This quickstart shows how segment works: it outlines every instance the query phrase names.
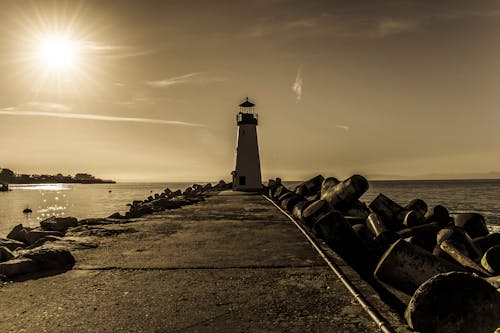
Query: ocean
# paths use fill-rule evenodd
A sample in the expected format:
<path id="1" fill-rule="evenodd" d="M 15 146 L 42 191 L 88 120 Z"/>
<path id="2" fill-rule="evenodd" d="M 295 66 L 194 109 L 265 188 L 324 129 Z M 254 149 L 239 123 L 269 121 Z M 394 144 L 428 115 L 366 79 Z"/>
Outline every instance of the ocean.
<path id="1" fill-rule="evenodd" d="M 129 208 L 125 205 L 135 200 L 142 200 L 155 193 L 160 193 L 167 187 L 173 190 L 186 188 L 193 183 L 119 183 L 115 184 L 45 184 L 11 185 L 12 192 L 0 192 L 0 236 L 5 236 L 13 226 L 20 223 L 31 227 L 38 226 L 40 220 L 53 216 L 73 216 L 79 218 L 106 217 L 115 212 L 125 213 Z M 500 180 L 436 180 L 431 181 L 369 181 L 370 189 L 361 197 L 361 201 L 368 202 L 374 198 L 378 193 L 383 193 L 403 206 L 414 198 L 424 199 L 429 206 L 440 204 L 448 208 L 452 214 L 464 212 L 478 212 L 485 217 L 491 230 L 500 232 Z M 290 188 L 301 182 L 283 182 Z M 22 214 L 26 206 L 34 211 L 30 214 Z"/>

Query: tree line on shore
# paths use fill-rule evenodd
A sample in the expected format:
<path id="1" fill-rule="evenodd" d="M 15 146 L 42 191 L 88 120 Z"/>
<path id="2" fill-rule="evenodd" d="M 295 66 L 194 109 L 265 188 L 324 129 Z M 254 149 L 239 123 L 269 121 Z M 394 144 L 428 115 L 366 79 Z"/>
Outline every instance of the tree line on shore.
<path id="1" fill-rule="evenodd" d="M 39 174 L 17 174 L 11 170 L 7 168 L 0 168 L 0 183 L 15 184 L 38 183 L 116 183 L 111 180 L 104 180 L 97 178 L 90 174 L 86 173 L 78 173 L 74 176 L 68 175 L 63 175 L 59 173 L 55 175 Z"/>

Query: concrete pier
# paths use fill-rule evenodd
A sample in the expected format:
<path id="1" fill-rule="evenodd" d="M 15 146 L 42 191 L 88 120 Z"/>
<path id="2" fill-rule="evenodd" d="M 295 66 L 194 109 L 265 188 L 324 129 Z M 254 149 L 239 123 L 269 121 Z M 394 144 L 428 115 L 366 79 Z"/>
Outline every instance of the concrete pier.
<path id="1" fill-rule="evenodd" d="M 7 284 L 0 288 L 0 332 L 287 332 L 378 332 L 378 327 L 342 284 L 296 227 L 275 207 L 260 195 L 223 193 L 208 198 L 205 202 L 155 215 L 129 223 L 96 227 L 95 232 L 89 231 L 84 240 L 97 243 L 97 248 L 71 251 L 78 262 L 73 269 L 61 274 Z M 405 327 L 365 282 L 339 260 L 341 267 L 396 331 L 405 332 Z"/>

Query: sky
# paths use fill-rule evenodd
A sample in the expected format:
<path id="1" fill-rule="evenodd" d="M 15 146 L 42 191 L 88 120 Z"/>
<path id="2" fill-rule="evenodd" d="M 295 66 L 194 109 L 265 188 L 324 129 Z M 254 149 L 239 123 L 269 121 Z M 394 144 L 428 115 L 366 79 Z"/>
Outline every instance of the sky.
<path id="1" fill-rule="evenodd" d="M 492 1 L 319 1 L 266 0 L 258 1 L 20 1 L 0 0 L 0 166 L 21 173 L 73 174 L 83 172 L 118 181 L 199 181 L 230 180 L 235 161 L 237 107 L 248 95 L 259 115 L 258 136 L 263 180 L 278 177 L 287 180 L 299 180 L 319 174 L 344 178 L 356 173 L 372 178 L 462 178 L 500 175 L 500 84 L 500 3 Z M 57 44 L 55 55 L 49 48 Z"/>

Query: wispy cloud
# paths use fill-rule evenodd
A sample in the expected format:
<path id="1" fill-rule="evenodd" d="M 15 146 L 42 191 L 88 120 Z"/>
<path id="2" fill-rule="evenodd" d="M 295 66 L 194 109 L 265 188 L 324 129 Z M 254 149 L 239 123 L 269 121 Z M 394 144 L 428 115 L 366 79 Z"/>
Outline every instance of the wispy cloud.
<path id="1" fill-rule="evenodd" d="M 378 23 L 377 28 L 379 37 L 384 37 L 399 34 L 413 32 L 421 28 L 421 22 L 417 20 L 413 19 L 381 19 Z"/>
<path id="2" fill-rule="evenodd" d="M 80 48 L 85 52 L 93 53 L 117 59 L 145 56 L 156 52 L 152 49 L 140 49 L 133 47 L 129 46 L 117 45 L 99 44 L 91 41 L 84 41 L 80 43 Z"/>
<path id="3" fill-rule="evenodd" d="M 292 89 L 296 96 L 297 103 L 301 100 L 302 96 L 302 83 L 303 85 L 301 73 L 301 68 L 299 67 L 296 78 L 292 86 Z"/>
<path id="4" fill-rule="evenodd" d="M 0 109 L 0 115 L 9 116 L 39 117 L 47 117 L 71 119 L 90 120 L 98 121 L 119 122 L 146 123 L 150 124 L 169 125 L 196 127 L 206 127 L 205 125 L 201 124 L 179 121 L 159 119 L 147 118 L 126 117 L 110 116 L 94 114 L 52 112 L 48 111 L 32 110 L 26 110 L 31 107 L 32 108 L 34 107 L 33 103 L 28 103 L 26 107 L 8 107 Z"/>
<path id="5" fill-rule="evenodd" d="M 336 126 L 335 124 L 335 127 L 343 130 L 348 131 L 350 130 L 350 126 L 345 125 L 341 125 L 337 124 Z"/>
<path id="6" fill-rule="evenodd" d="M 68 112 L 72 109 L 69 105 L 57 103 L 49 102 L 31 102 L 27 103 L 28 107 L 43 111 L 51 111 L 64 112 Z"/>
<path id="7" fill-rule="evenodd" d="M 152 87 L 159 88 L 169 87 L 175 85 L 191 83 L 204 83 L 219 82 L 223 82 L 228 80 L 228 78 L 222 77 L 209 76 L 204 72 L 193 72 L 195 73 L 190 73 L 179 76 L 172 77 L 159 80 L 151 81 L 146 81 L 146 84 Z"/>

